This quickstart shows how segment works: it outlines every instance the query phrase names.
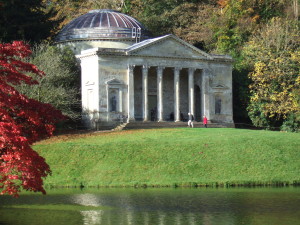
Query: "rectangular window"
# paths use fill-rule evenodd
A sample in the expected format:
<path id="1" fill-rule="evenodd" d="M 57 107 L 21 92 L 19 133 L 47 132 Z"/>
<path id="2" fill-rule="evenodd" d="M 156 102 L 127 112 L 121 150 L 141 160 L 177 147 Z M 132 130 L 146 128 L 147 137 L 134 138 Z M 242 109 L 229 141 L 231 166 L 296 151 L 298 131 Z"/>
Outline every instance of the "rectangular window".
<path id="1" fill-rule="evenodd" d="M 221 107 L 222 101 L 220 97 L 221 96 L 216 96 L 215 99 L 215 114 L 221 114 Z"/>
<path id="2" fill-rule="evenodd" d="M 132 30 L 132 38 L 136 38 L 137 34 L 137 32 L 136 27 L 133 27 Z"/>

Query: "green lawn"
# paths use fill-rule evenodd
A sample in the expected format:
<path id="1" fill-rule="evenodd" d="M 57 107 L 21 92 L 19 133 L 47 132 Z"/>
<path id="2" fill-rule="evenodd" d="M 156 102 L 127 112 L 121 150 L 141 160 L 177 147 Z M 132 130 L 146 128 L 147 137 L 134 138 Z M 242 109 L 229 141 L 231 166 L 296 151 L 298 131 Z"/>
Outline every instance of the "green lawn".
<path id="1" fill-rule="evenodd" d="M 272 131 L 222 128 L 178 128 L 176 129 L 157 129 L 125 131 L 93 134 L 75 138 L 71 136 L 51 139 L 38 143 L 34 147 L 46 160 L 52 170 L 53 174 L 45 180 L 46 187 L 50 185 L 57 186 L 79 186 L 81 183 L 86 186 L 140 186 L 144 185 L 151 186 L 197 185 L 266 184 L 286 183 L 291 184 L 300 182 L 300 134 L 276 132 Z"/>

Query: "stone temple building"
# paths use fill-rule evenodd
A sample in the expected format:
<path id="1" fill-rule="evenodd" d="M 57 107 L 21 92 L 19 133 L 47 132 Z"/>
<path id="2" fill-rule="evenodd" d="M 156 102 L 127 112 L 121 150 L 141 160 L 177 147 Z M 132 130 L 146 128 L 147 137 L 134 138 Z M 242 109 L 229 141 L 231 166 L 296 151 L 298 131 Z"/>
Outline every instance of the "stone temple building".
<path id="1" fill-rule="evenodd" d="M 205 115 L 211 123 L 233 124 L 232 99 L 232 60 L 231 56 L 209 54 L 193 46 L 171 34 L 153 38 L 150 33 L 139 21 L 125 14 L 111 10 L 93 10 L 73 20 L 62 29 L 58 35 L 56 41 L 59 45 L 68 46 L 74 51 L 81 64 L 81 83 L 83 120 L 88 127 L 95 127 L 95 121 L 104 121 L 109 122 L 123 119 L 129 122 L 134 121 L 172 121 L 176 122 L 186 120 L 190 111 L 198 122 Z"/>

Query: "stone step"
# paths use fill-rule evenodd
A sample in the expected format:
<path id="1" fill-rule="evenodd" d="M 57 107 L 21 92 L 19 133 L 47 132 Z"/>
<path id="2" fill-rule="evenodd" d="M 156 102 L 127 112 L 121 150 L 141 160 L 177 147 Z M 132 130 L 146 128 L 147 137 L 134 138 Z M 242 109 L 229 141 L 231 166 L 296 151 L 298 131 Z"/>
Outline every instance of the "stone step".
<path id="1" fill-rule="evenodd" d="M 118 131 L 122 130 L 126 127 L 128 123 L 124 123 L 122 124 L 121 124 L 118 126 L 112 129 L 114 131 Z"/>
<path id="2" fill-rule="evenodd" d="M 187 127 L 187 122 L 152 122 L 154 121 L 148 122 L 142 122 L 134 121 L 136 122 L 131 122 L 126 125 L 123 129 L 125 130 L 134 129 L 144 129 L 163 128 L 170 128 L 183 127 Z M 219 123 L 209 123 L 207 126 L 210 128 L 226 128 L 230 127 L 233 128 L 234 126 L 234 124 L 230 123 L 231 124 Z M 197 128 L 204 127 L 203 123 L 201 122 L 194 122 L 194 128 Z"/>
<path id="3" fill-rule="evenodd" d="M 122 123 L 118 121 L 112 121 L 104 122 L 106 121 L 102 121 L 96 124 L 96 129 L 97 131 L 108 130 L 113 130 L 117 128 L 123 124 L 124 123 Z"/>
<path id="4" fill-rule="evenodd" d="M 188 127 L 187 122 L 174 122 L 166 121 L 162 122 L 150 121 L 145 122 L 139 121 L 134 121 L 132 122 L 127 123 L 113 122 L 103 122 L 96 127 L 96 130 L 100 131 L 107 130 L 118 131 L 122 130 L 141 129 L 146 129 L 167 128 Z M 211 123 L 207 124 L 208 128 L 229 128 L 227 127 L 233 128 L 235 124 L 231 123 L 229 124 L 223 123 Z M 194 122 L 194 128 L 203 128 L 204 126 L 202 122 Z"/>

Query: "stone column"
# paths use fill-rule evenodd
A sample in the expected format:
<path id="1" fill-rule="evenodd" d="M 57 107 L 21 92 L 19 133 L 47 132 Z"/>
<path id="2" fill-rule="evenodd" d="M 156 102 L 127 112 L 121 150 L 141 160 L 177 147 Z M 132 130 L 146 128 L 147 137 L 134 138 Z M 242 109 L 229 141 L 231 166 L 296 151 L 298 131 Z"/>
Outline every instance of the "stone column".
<path id="1" fill-rule="evenodd" d="M 135 120 L 134 113 L 135 115 L 134 108 L 134 69 L 135 65 L 129 65 L 128 68 L 128 115 L 127 122 L 133 121 Z"/>
<path id="2" fill-rule="evenodd" d="M 188 73 L 188 89 L 189 105 L 189 111 L 192 115 L 196 116 L 194 114 L 194 74 L 195 68 L 189 68 Z"/>
<path id="3" fill-rule="evenodd" d="M 207 117 L 208 120 L 210 120 L 210 109 L 209 92 L 209 78 L 210 74 L 209 70 L 205 69 L 202 72 L 202 88 L 201 86 L 202 92 L 202 103 L 203 113 L 202 115 Z"/>
<path id="4" fill-rule="evenodd" d="M 121 87 L 119 90 L 119 108 L 118 112 L 123 112 L 123 92 Z"/>
<path id="5" fill-rule="evenodd" d="M 142 77 L 143 83 L 142 82 L 143 96 L 143 103 L 142 101 L 143 107 L 143 119 L 144 121 L 148 121 L 149 120 L 148 105 L 148 71 L 149 67 L 145 65 L 143 65 L 142 73 Z"/>
<path id="6" fill-rule="evenodd" d="M 175 67 L 174 70 L 174 120 L 175 122 L 179 122 L 180 120 L 180 75 L 179 77 L 181 68 Z"/>
<path id="7" fill-rule="evenodd" d="M 157 109 L 158 121 L 163 121 L 163 71 L 164 67 L 159 67 L 161 66 L 157 67 L 157 107 L 158 105 Z"/>

